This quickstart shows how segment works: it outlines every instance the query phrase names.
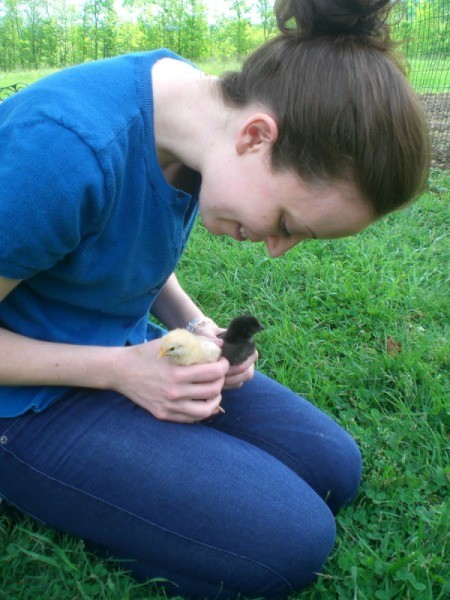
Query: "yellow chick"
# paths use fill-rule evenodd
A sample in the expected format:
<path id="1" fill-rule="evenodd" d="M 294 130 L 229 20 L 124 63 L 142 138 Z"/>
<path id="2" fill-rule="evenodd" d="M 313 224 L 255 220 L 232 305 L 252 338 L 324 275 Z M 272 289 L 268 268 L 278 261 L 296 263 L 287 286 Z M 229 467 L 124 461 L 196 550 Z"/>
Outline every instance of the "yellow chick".
<path id="1" fill-rule="evenodd" d="M 187 365 L 216 362 L 221 354 L 221 349 L 213 342 L 204 338 L 195 335 L 184 329 L 179 328 L 171 331 L 161 339 L 161 346 L 158 354 L 158 358 L 169 356 L 174 363 L 178 365 Z M 225 413 L 225 411 L 220 405 L 218 408 L 221 413 Z"/>
<path id="2" fill-rule="evenodd" d="M 216 362 L 221 354 L 221 350 L 214 342 L 193 334 L 184 329 L 179 328 L 171 331 L 161 339 L 161 347 L 157 357 L 169 356 L 174 363 L 178 365 L 187 365 Z"/>

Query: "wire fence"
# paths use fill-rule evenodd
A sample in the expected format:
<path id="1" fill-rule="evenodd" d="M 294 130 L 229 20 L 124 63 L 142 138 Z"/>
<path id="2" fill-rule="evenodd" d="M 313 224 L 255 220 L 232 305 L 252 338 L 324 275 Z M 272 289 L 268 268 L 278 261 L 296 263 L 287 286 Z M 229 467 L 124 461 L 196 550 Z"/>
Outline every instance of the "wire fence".
<path id="1" fill-rule="evenodd" d="M 401 0 L 399 8 L 401 12 L 400 19 L 395 27 L 395 36 L 407 41 L 401 49 L 408 59 L 410 67 L 409 77 L 415 89 L 419 94 L 426 112 L 431 137 L 433 166 L 442 168 L 450 169 L 450 0 Z"/>
<path id="2" fill-rule="evenodd" d="M 11 95 L 15 93 L 24 87 L 26 87 L 26 84 L 21 82 L 17 82 L 7 86 L 0 87 L 0 101 L 4 100 L 5 99 Z"/>

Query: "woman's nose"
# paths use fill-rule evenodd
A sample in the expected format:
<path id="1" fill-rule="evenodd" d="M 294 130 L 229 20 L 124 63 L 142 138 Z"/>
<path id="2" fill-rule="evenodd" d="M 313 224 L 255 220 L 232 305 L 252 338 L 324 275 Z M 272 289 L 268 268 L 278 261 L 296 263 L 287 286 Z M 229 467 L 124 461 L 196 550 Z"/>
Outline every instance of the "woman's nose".
<path id="1" fill-rule="evenodd" d="M 296 245 L 296 242 L 290 239 L 284 239 L 277 236 L 268 236 L 265 240 L 266 246 L 269 254 L 274 258 L 280 257 L 281 256 L 294 246 Z"/>

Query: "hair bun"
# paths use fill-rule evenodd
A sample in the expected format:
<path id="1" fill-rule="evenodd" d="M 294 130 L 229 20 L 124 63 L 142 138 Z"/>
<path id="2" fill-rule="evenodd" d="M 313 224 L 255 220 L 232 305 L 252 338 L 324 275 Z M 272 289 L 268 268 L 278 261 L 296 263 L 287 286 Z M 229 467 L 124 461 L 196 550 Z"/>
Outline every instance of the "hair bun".
<path id="1" fill-rule="evenodd" d="M 280 32 L 292 34 L 294 32 L 303 38 L 327 35 L 358 34 L 372 35 L 383 38 L 388 37 L 388 28 L 386 24 L 387 16 L 391 6 L 396 3 L 389 0 L 276 0 L 275 7 L 275 14 Z M 295 24 L 290 25 L 291 20 L 295 20 Z"/>

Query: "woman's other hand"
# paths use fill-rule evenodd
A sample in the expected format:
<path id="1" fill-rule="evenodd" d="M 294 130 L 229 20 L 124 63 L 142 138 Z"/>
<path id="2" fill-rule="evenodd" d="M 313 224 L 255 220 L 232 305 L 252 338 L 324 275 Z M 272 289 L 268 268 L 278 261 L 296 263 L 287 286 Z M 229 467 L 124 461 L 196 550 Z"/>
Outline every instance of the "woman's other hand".
<path id="1" fill-rule="evenodd" d="M 234 366 L 230 366 L 225 378 L 224 389 L 239 388 L 247 381 L 252 379 L 254 374 L 254 366 L 258 357 L 258 352 L 256 351 L 251 356 L 242 363 Z M 223 333 L 227 329 L 218 327 L 214 321 L 210 320 L 200 324 L 195 328 L 194 333 L 214 340 L 219 346 L 223 346 L 223 340 L 216 337 L 221 333 Z"/>
<path id="2" fill-rule="evenodd" d="M 229 370 L 229 364 L 224 357 L 213 363 L 179 366 L 174 364 L 168 357 L 158 358 L 160 339 L 146 343 L 117 349 L 114 365 L 114 389 L 123 394 L 137 404 L 150 412 L 158 419 L 184 423 L 191 423 L 205 419 L 219 412 L 219 406 L 221 399 L 221 392 L 226 382 L 226 376 Z"/>

